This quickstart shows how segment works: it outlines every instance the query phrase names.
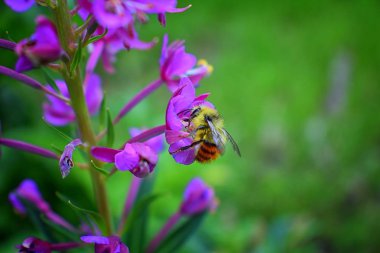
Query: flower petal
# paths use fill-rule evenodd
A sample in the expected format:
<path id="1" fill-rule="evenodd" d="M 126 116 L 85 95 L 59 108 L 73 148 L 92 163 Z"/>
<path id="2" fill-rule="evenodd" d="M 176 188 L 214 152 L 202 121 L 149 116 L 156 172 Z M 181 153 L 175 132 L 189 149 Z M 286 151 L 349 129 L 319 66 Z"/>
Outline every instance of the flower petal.
<path id="1" fill-rule="evenodd" d="M 95 158 L 100 160 L 104 162 L 114 163 L 116 154 L 117 154 L 122 151 L 114 149 L 105 147 L 94 147 L 91 149 L 91 153 Z"/>

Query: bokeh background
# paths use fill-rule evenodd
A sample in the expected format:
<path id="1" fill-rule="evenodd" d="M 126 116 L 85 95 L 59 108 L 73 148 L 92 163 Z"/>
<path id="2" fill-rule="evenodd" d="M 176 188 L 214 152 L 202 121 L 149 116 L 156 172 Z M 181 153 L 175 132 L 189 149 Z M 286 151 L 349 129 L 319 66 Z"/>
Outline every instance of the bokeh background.
<path id="1" fill-rule="evenodd" d="M 214 66 L 214 73 L 203 81 L 198 93 L 211 92 L 210 99 L 224 116 L 226 127 L 240 146 L 242 155 L 239 159 L 229 146 L 225 155 L 212 164 L 184 166 L 175 163 L 168 153 L 161 154 L 157 170 L 156 191 L 165 193 L 164 197 L 153 204 L 151 212 L 150 235 L 154 234 L 178 206 L 186 183 L 195 176 L 199 176 L 215 188 L 220 204 L 216 212 L 208 217 L 202 227 L 179 252 L 378 252 L 380 248 L 380 115 L 378 110 L 380 95 L 380 2 L 375 0 L 355 1 L 207 1 L 179 1 L 180 6 L 193 5 L 191 9 L 181 14 L 168 14 L 167 28 L 162 28 L 153 16 L 148 24 L 137 28 L 141 38 L 147 40 L 168 33 L 171 40 L 186 39 L 187 51 L 207 60 Z M 58 212 L 71 219 L 73 215 L 55 195 L 56 191 L 64 193 L 86 207 L 93 207 L 90 183 L 87 173 L 78 169 L 62 181 L 56 162 L 33 155 L 3 147 L 0 163 L 0 192 L 1 204 L 0 227 L 0 252 L 12 252 L 14 245 L 35 232 L 29 220 L 15 214 L 7 200 L 7 194 L 25 178 L 32 178 L 37 181 L 44 196 Z M 41 121 L 43 95 L 4 76 L 0 76 L 0 113 L 3 136 L 26 141 L 49 148 L 51 144 L 63 148 L 65 141 Z M 109 106 L 113 115 L 140 89 L 158 76 L 160 44 L 150 51 L 131 51 L 119 55 L 116 74 L 108 75 L 98 68 L 103 77 L 103 86 L 107 93 Z M 131 112 L 116 128 L 117 143 L 121 143 L 128 138 L 128 127 L 152 127 L 163 123 L 167 100 L 170 96 L 165 88 L 161 88 Z M 14 13 L 1 2 L 0 36 L 18 41 L 34 31 L 33 17 L 45 10 L 37 7 L 23 14 Z M 120 213 L 131 177 L 130 173 L 119 173 L 107 182 L 115 216 Z M 11 53 L 1 49 L 1 64 L 13 67 L 17 58 Z M 43 81 L 40 71 L 32 71 L 31 75 Z M 74 127 L 64 127 L 63 131 L 70 134 L 75 132 Z"/>

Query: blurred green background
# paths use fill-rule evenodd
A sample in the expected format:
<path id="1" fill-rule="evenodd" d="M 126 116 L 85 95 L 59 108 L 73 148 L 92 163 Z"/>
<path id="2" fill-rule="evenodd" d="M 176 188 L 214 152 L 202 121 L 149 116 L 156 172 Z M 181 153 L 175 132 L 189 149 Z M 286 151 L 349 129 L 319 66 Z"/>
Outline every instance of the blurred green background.
<path id="1" fill-rule="evenodd" d="M 229 146 L 225 155 L 212 164 L 184 166 L 175 163 L 167 151 L 162 154 L 156 169 L 157 179 L 155 190 L 167 194 L 152 206 L 153 219 L 150 224 L 150 236 L 155 233 L 178 206 L 185 186 L 192 177 L 199 176 L 215 188 L 220 204 L 216 212 L 208 217 L 205 223 L 180 252 L 378 252 L 380 248 L 379 236 L 380 232 L 380 115 L 378 110 L 380 98 L 380 2 L 375 0 L 351 1 L 204 1 L 179 1 L 179 6 L 193 5 L 186 13 L 169 14 L 166 28 L 161 27 L 152 15 L 149 24 L 137 27 L 141 39 L 146 40 L 168 33 L 171 40 L 186 39 L 187 51 L 207 60 L 214 66 L 214 73 L 203 81 L 198 93 L 211 92 L 210 99 L 225 118 L 226 127 L 240 146 L 242 157 L 237 157 Z M 44 196 L 57 211 L 70 219 L 72 215 L 55 195 L 56 191 L 63 192 L 87 207 L 93 206 L 90 183 L 86 172 L 75 169 L 66 180 L 62 180 L 56 162 L 3 147 L 0 163 L 0 190 L 1 204 L 0 227 L 0 252 L 12 252 L 14 245 L 34 232 L 29 220 L 14 214 L 6 195 L 26 177 L 36 179 Z M 65 141 L 41 121 L 43 94 L 0 75 L 0 116 L 3 136 L 26 141 L 49 148 L 51 144 L 63 148 Z M 161 50 L 159 45 L 150 51 L 131 51 L 118 55 L 116 75 L 107 75 L 98 68 L 103 77 L 103 86 L 107 93 L 108 103 L 113 115 L 140 89 L 158 76 L 158 60 Z M 169 93 L 165 88 L 161 88 L 136 108 L 116 127 L 117 145 L 128 139 L 128 127 L 152 127 L 163 123 Z M 36 7 L 24 14 L 14 13 L 1 2 L 0 36 L 18 41 L 35 31 L 32 19 L 44 9 Z M 131 177 L 130 173 L 118 173 L 108 181 L 109 193 L 115 217 L 120 213 Z M 1 64 L 13 67 L 17 58 L 11 53 L 1 49 Z M 63 131 L 73 135 L 74 127 L 64 127 Z M 31 76 L 44 80 L 38 71 L 32 71 Z"/>

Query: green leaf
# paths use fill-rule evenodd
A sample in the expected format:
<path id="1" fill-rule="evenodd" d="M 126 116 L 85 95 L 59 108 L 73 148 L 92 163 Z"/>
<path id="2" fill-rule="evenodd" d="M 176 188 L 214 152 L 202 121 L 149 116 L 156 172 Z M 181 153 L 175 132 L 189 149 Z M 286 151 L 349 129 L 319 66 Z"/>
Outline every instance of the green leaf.
<path id="1" fill-rule="evenodd" d="M 41 220 L 48 226 L 53 230 L 55 231 L 64 237 L 64 239 L 66 239 L 70 241 L 78 241 L 78 234 L 74 234 L 73 231 L 70 231 L 49 220 L 48 218 L 43 215 L 41 215 Z"/>
<path id="2" fill-rule="evenodd" d="M 101 39 L 107 34 L 108 30 L 106 28 L 105 31 L 101 34 L 90 38 L 85 44 L 86 46 L 97 41 Z"/>
<path id="3" fill-rule="evenodd" d="M 143 197 L 135 206 L 132 210 L 128 217 L 126 224 L 124 228 L 124 231 L 128 231 L 135 221 L 139 219 L 141 214 L 145 210 L 147 210 L 150 205 L 151 204 L 160 197 L 164 196 L 163 195 L 162 193 L 155 193 L 157 194 L 152 194 L 148 196 Z"/>
<path id="4" fill-rule="evenodd" d="M 91 161 L 90 161 L 94 169 L 95 169 L 99 172 L 106 176 L 109 176 L 110 172 L 109 174 L 109 171 L 106 170 L 97 166 L 96 165 L 92 159 Z"/>
<path id="5" fill-rule="evenodd" d="M 179 248 L 189 239 L 191 235 L 193 235 L 201 224 L 205 217 L 207 213 L 207 211 L 199 214 L 194 215 L 190 217 L 183 223 L 177 228 L 170 233 L 161 243 L 158 247 L 156 252 L 163 253 L 178 252 Z"/>
<path id="6" fill-rule="evenodd" d="M 63 150 L 53 144 L 51 144 L 51 148 L 59 155 L 61 155 L 63 152 Z"/>
<path id="7" fill-rule="evenodd" d="M 45 79 L 48 84 L 56 91 L 60 93 L 61 93 L 55 81 L 48 68 L 44 67 L 41 67 L 41 69 L 44 74 Z"/>
<path id="8" fill-rule="evenodd" d="M 143 209 L 138 212 L 140 212 L 137 218 L 132 221 L 131 215 L 127 220 L 133 223 L 127 225 L 128 227 L 123 231 L 127 232 L 123 238 L 124 238 L 131 252 L 142 252 L 145 250 L 147 235 L 147 227 L 149 219 L 149 205 Z M 156 177 L 156 173 L 154 173 L 144 178 L 140 184 L 139 190 L 133 207 L 132 212 L 138 207 L 136 203 L 140 203 L 144 197 L 152 195 L 153 188 L 155 181 Z"/>
<path id="9" fill-rule="evenodd" d="M 82 40 L 83 39 L 79 38 L 78 43 L 78 45 L 73 57 L 70 67 L 70 74 L 73 74 L 75 70 L 78 66 L 80 63 L 82 56 Z"/>
<path id="10" fill-rule="evenodd" d="M 64 133 L 48 123 L 48 121 L 47 123 L 43 117 L 42 119 L 43 121 L 47 126 L 55 131 L 65 139 L 70 142 L 73 140 L 73 139 Z"/>
<path id="11" fill-rule="evenodd" d="M 105 127 L 107 114 L 106 105 L 106 93 L 103 94 L 103 99 L 101 105 L 99 113 L 99 126 L 101 132 Z"/>
<path id="12" fill-rule="evenodd" d="M 25 209 L 32 222 L 37 229 L 43 234 L 46 239 L 52 242 L 53 242 L 57 241 L 52 232 L 44 223 L 41 218 L 41 213 L 33 204 L 26 200 L 21 197 L 18 197 Z"/>
<path id="13" fill-rule="evenodd" d="M 114 142 L 114 127 L 113 125 L 111 116 L 110 111 L 111 110 L 107 109 L 107 145 L 108 147 L 112 147 Z"/>
<path id="14" fill-rule="evenodd" d="M 56 192 L 57 197 L 65 203 L 67 204 L 73 209 L 77 211 L 78 211 L 83 214 L 87 214 L 93 217 L 94 218 L 98 218 L 102 219 L 101 215 L 98 213 L 94 211 L 82 208 L 72 203 L 70 199 L 62 194 L 58 192 Z"/>

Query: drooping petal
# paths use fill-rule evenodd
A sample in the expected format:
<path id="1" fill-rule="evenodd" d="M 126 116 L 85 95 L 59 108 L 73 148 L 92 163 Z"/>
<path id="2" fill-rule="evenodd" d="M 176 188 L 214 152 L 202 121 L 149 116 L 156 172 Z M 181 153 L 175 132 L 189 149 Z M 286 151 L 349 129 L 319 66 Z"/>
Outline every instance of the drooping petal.
<path id="1" fill-rule="evenodd" d="M 60 169 L 62 176 L 62 178 L 65 178 L 70 173 L 71 169 L 74 165 L 72 158 L 73 153 L 75 149 L 77 146 L 82 144 L 81 140 L 80 139 L 76 139 L 74 140 L 65 146 L 64 151 L 61 156 L 59 162 Z"/>
<path id="2" fill-rule="evenodd" d="M 169 149 L 169 153 L 171 153 L 176 162 L 180 163 L 181 164 L 188 165 L 194 162 L 195 158 L 195 152 L 194 148 L 190 148 L 186 150 L 181 152 L 177 152 L 180 148 L 185 147 L 192 144 L 192 139 L 188 138 L 184 138 L 170 145 Z"/>

